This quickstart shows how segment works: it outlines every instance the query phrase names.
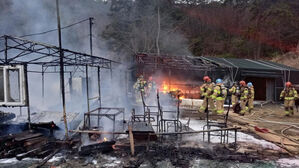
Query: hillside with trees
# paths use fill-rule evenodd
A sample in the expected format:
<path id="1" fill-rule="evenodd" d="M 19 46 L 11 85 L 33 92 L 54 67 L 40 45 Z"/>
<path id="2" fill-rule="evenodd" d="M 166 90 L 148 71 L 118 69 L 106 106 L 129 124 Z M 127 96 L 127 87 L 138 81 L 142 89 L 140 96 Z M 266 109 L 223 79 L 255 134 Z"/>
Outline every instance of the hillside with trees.
<path id="1" fill-rule="evenodd" d="M 107 40 L 111 50 L 120 53 L 127 53 L 131 54 L 139 52 L 143 52 L 162 53 L 180 55 L 193 55 L 198 56 L 203 55 L 259 59 L 272 59 L 280 56 L 284 54 L 298 50 L 299 42 L 299 1 L 289 0 L 225 0 L 217 1 L 195 0 L 158 0 L 150 1 L 146 0 L 126 1 L 122 1 L 112 0 L 109 15 L 111 22 L 101 34 Z"/>

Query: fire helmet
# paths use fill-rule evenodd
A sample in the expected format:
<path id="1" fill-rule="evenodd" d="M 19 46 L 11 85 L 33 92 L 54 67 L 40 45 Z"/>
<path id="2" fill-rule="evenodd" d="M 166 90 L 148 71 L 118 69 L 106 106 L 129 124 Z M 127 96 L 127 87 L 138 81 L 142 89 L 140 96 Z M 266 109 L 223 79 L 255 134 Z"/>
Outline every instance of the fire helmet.
<path id="1" fill-rule="evenodd" d="M 216 80 L 216 84 L 222 83 L 222 79 L 217 78 L 219 79 Z"/>
<path id="2" fill-rule="evenodd" d="M 203 81 L 208 82 L 210 80 L 209 76 L 204 76 L 203 79 Z"/>
<path id="3" fill-rule="evenodd" d="M 246 86 L 246 82 L 243 80 L 241 81 L 240 82 L 241 87 L 242 86 Z"/>
<path id="4" fill-rule="evenodd" d="M 292 84 L 292 83 L 288 81 L 288 82 L 285 83 L 286 87 L 290 87 Z"/>
<path id="5" fill-rule="evenodd" d="M 247 85 L 248 87 L 252 87 L 253 86 L 252 82 L 248 82 Z"/>

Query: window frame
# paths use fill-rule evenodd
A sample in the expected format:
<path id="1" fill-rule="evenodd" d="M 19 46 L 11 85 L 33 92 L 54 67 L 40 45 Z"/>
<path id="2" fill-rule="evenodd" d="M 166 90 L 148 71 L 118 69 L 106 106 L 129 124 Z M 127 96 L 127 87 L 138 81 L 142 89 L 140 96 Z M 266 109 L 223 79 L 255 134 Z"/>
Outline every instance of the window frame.
<path id="1" fill-rule="evenodd" d="M 26 89 L 24 66 L 22 65 L 16 65 L 12 66 L 8 65 L 6 66 L 0 66 L 3 70 L 3 76 L 4 94 L 4 101 L 2 102 L 0 102 L 0 106 L 26 106 L 27 103 L 26 98 Z M 9 83 L 8 78 L 8 70 L 18 70 L 19 72 L 19 89 L 20 101 L 18 102 L 14 102 L 8 101 L 8 87 L 7 87 Z"/>

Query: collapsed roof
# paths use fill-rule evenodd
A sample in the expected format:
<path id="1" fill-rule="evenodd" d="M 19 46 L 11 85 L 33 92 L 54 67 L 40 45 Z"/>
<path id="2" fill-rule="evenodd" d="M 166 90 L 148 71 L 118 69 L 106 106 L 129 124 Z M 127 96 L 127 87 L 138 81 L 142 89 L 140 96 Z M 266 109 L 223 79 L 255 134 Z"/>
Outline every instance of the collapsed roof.
<path id="1" fill-rule="evenodd" d="M 152 54 L 142 53 L 136 55 L 136 63 L 144 68 L 148 69 L 170 69 L 174 70 L 197 71 L 220 71 L 224 72 L 229 71 L 236 75 L 247 76 L 270 77 L 278 77 L 285 76 L 286 73 L 290 73 L 291 71 L 295 72 L 299 72 L 299 69 L 294 68 L 284 65 L 268 61 L 260 60 L 243 59 L 235 58 L 225 58 L 202 56 L 197 57 L 189 56 L 179 56 L 161 55 L 157 56 L 157 54 Z"/>

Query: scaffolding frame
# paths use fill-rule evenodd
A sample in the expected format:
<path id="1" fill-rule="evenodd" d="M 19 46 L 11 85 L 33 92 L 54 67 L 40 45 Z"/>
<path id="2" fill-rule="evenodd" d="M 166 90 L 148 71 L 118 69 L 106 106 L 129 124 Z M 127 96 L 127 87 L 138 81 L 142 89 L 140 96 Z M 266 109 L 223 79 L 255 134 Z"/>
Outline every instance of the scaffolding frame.
<path id="1" fill-rule="evenodd" d="M 73 51 L 68 49 L 60 48 L 56 46 L 12 36 L 6 35 L 0 36 L 0 65 L 8 65 L 12 66 L 19 65 L 24 65 L 25 81 L 26 103 L 23 107 L 27 107 L 28 112 L 28 116 L 29 130 L 30 128 L 30 109 L 29 96 L 28 77 L 28 73 L 41 73 L 42 77 L 42 94 L 44 97 L 44 73 L 60 73 L 60 82 L 64 81 L 64 77 L 65 73 L 73 73 L 68 67 L 74 67 L 78 69 L 82 68 L 86 68 L 85 71 L 86 77 L 88 77 L 87 67 L 92 67 L 97 68 L 98 85 L 99 95 L 98 99 L 101 106 L 100 75 L 100 68 L 109 69 L 112 74 L 112 64 L 119 64 L 118 62 L 108 59 L 84 53 Z M 41 66 L 41 70 L 36 70 L 32 71 L 28 70 L 28 65 L 35 66 Z M 65 92 L 61 92 L 62 96 L 65 97 Z M 89 97 L 87 97 L 87 101 L 89 101 Z M 87 84 L 87 91 L 89 86 Z M 62 106 L 65 106 L 64 102 Z"/>

